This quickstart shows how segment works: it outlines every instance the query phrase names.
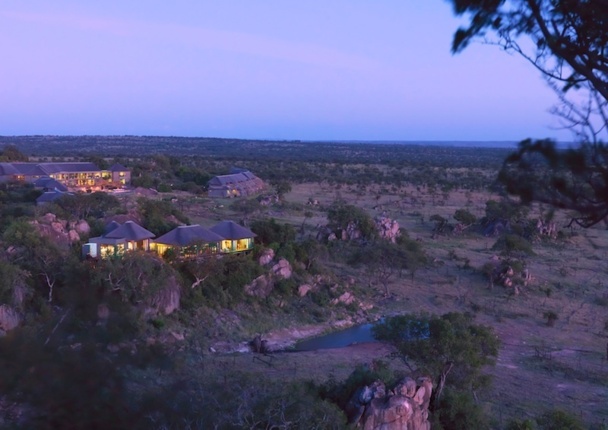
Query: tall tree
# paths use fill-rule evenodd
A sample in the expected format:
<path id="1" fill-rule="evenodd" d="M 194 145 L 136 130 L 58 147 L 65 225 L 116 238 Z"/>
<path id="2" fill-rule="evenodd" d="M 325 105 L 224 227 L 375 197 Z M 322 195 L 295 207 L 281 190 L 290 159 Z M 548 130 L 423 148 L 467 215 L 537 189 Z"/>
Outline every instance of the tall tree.
<path id="1" fill-rule="evenodd" d="M 491 327 L 475 324 L 471 314 L 449 313 L 441 316 L 419 315 L 403 315 L 388 318 L 373 327 L 373 334 L 378 339 L 392 343 L 396 348 L 399 355 L 410 370 L 421 370 L 438 377 L 437 391 L 433 394 L 439 399 L 446 384 L 474 391 L 488 383 L 488 378 L 482 374 L 482 368 L 487 365 L 493 365 L 498 354 L 500 344 Z"/>
<path id="2" fill-rule="evenodd" d="M 507 51 L 519 54 L 539 70 L 547 83 L 558 94 L 559 102 L 553 111 L 572 132 L 580 147 L 566 151 L 557 151 L 554 142 L 547 140 L 521 142 L 518 151 L 506 160 L 499 178 L 506 185 L 509 192 L 519 195 L 526 201 L 541 201 L 578 212 L 571 220 L 586 228 L 608 218 L 608 149 L 604 142 L 608 134 L 608 23 L 608 0 L 450 0 L 456 14 L 469 17 L 469 25 L 458 29 L 455 34 L 452 49 L 456 53 L 462 51 L 471 41 L 478 40 L 499 46 Z"/>

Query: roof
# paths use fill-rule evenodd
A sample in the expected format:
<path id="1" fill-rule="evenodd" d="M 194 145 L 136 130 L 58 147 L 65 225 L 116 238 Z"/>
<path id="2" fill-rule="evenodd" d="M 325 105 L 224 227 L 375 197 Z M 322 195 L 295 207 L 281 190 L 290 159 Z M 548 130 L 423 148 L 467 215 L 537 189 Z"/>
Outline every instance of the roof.
<path id="1" fill-rule="evenodd" d="M 60 191 L 47 191 L 49 192 L 45 192 L 39 196 L 36 200 L 37 205 L 38 204 L 51 202 L 61 197 L 62 196 L 68 194 Z"/>
<path id="2" fill-rule="evenodd" d="M 39 163 L 39 166 L 44 170 L 50 173 L 68 172 L 97 172 L 101 170 L 93 163 L 89 162 L 59 162 L 57 163 Z"/>
<path id="3" fill-rule="evenodd" d="M 126 167 L 119 163 L 116 163 L 112 165 L 108 170 L 114 172 L 124 171 L 128 171 L 128 169 Z"/>
<path id="4" fill-rule="evenodd" d="M 66 192 L 68 191 L 68 188 L 60 182 L 52 178 L 46 176 L 37 179 L 33 183 L 35 187 L 41 188 L 45 188 L 51 190 L 55 189 L 59 191 Z"/>
<path id="5" fill-rule="evenodd" d="M 224 175 L 220 175 L 213 178 L 209 181 L 209 185 L 223 185 L 234 184 L 251 180 L 251 179 L 243 173 L 235 173 L 237 174 Z M 253 176 L 249 171 L 248 173 Z"/>
<path id="6" fill-rule="evenodd" d="M 218 234 L 197 224 L 196 225 L 180 226 L 172 230 L 160 237 L 154 240 L 155 243 L 159 243 L 176 246 L 185 246 L 192 245 L 196 243 L 209 243 L 222 241 L 224 238 Z"/>
<path id="7" fill-rule="evenodd" d="M 45 163 L 36 163 L 18 162 L 16 163 L 1 163 L 4 165 L 9 165 L 17 172 L 12 174 L 18 174 L 30 176 L 46 176 L 57 173 L 97 172 L 101 170 L 93 163 L 89 162 L 67 162 Z"/>
<path id="8" fill-rule="evenodd" d="M 225 239 L 230 240 L 234 240 L 246 238 L 252 238 L 258 236 L 250 230 L 244 227 L 239 225 L 232 221 L 223 221 L 218 224 L 210 228 L 210 230 L 220 235 Z"/>
<path id="9" fill-rule="evenodd" d="M 128 221 L 124 223 L 124 224 L 117 228 L 104 235 L 104 238 L 123 238 L 130 241 L 137 241 L 152 238 L 155 236 L 153 233 L 140 226 L 132 221 Z"/>
<path id="10" fill-rule="evenodd" d="M 39 164 L 31 163 L 12 163 L 12 166 L 17 170 L 18 174 L 22 175 L 33 176 L 48 176 L 50 173 L 43 169 Z"/>
<path id="11" fill-rule="evenodd" d="M 0 163 L 0 176 L 11 175 L 17 175 L 19 174 L 18 170 L 14 167 L 12 163 Z"/>

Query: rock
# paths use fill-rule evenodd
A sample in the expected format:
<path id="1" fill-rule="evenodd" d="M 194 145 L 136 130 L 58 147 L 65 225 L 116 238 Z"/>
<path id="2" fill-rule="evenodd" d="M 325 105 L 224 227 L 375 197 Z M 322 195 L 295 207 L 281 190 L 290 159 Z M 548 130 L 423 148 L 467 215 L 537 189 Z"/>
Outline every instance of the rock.
<path id="1" fill-rule="evenodd" d="M 264 266 L 270 263 L 274 259 L 275 255 L 275 251 L 271 248 L 267 248 L 262 251 L 258 261 L 261 266 Z"/>
<path id="2" fill-rule="evenodd" d="M 79 220 L 76 224 L 75 222 L 74 229 L 80 234 L 89 234 L 90 232 L 90 227 L 87 221 L 83 220 Z"/>
<path id="3" fill-rule="evenodd" d="M 276 265 L 272 266 L 272 272 L 277 278 L 282 279 L 289 279 L 292 274 L 292 269 L 290 264 L 286 259 L 281 258 Z"/>
<path id="4" fill-rule="evenodd" d="M 42 222 L 50 225 L 52 223 L 56 221 L 56 215 L 51 213 L 47 213 L 39 219 Z"/>
<path id="5" fill-rule="evenodd" d="M 262 339 L 260 335 L 257 335 L 249 344 L 250 347 L 253 353 L 265 353 L 269 352 L 268 344 L 267 340 Z"/>
<path id="6" fill-rule="evenodd" d="M 298 287 L 298 293 L 299 297 L 305 297 L 307 293 L 311 291 L 313 287 L 308 284 L 303 284 Z"/>
<path id="7" fill-rule="evenodd" d="M 18 326 L 21 322 L 21 314 L 11 307 L 2 303 L 0 306 L 0 330 L 6 332 L 11 330 Z"/>
<path id="8" fill-rule="evenodd" d="M 340 303 L 347 305 L 349 305 L 353 303 L 355 299 L 355 297 L 349 292 L 345 292 L 337 298 L 333 299 L 331 302 L 332 305 L 336 305 Z"/>
<path id="9" fill-rule="evenodd" d="M 393 390 L 395 394 L 404 396 L 409 397 L 413 397 L 416 392 L 416 383 L 413 379 L 408 376 L 399 381 L 397 385 L 394 390 Z"/>
<path id="10" fill-rule="evenodd" d="M 76 242 L 80 241 L 80 237 L 77 231 L 75 230 L 69 230 L 68 233 L 68 240 L 71 242 Z"/>
<path id="11" fill-rule="evenodd" d="M 391 241 L 394 244 L 400 235 L 400 226 L 396 220 L 392 220 L 385 216 L 381 216 L 374 219 L 378 233 L 380 238 Z"/>
<path id="12" fill-rule="evenodd" d="M 417 382 L 406 376 L 393 389 L 387 393 L 382 381 L 376 381 L 372 385 L 363 387 L 356 391 L 346 407 L 346 412 L 350 423 L 365 430 L 430 430 L 429 413 L 428 409 L 432 390 L 432 383 L 430 378 L 426 377 L 419 378 Z"/>
<path id="13" fill-rule="evenodd" d="M 183 341 L 185 338 L 183 334 L 172 331 L 170 331 L 171 336 L 176 340 L 181 341 Z"/>
<path id="14" fill-rule="evenodd" d="M 265 298 L 269 296 L 273 289 L 274 284 L 268 275 L 261 275 L 254 279 L 251 283 L 244 286 L 244 290 L 246 294 L 252 296 L 261 298 Z"/>
<path id="15" fill-rule="evenodd" d="M 63 224 L 60 222 L 53 222 L 49 225 L 51 225 L 51 227 L 55 232 L 60 233 L 60 234 L 65 232 L 65 230 Z"/>

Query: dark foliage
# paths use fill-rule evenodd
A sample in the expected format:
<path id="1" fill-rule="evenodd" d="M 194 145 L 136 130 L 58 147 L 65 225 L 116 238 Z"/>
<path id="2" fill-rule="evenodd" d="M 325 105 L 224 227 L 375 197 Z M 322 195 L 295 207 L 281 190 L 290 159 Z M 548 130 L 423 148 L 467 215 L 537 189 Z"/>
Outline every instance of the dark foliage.
<path id="1" fill-rule="evenodd" d="M 602 140 L 607 137 L 608 128 L 608 2 L 588 0 L 529 0 L 505 1 L 451 0 L 456 14 L 470 16 L 469 27 L 458 29 L 454 37 L 453 52 L 462 51 L 472 40 L 480 39 L 494 43 L 508 51 L 518 53 L 538 69 L 559 98 L 560 103 L 553 111 L 573 133 L 580 147 L 562 151 L 557 150 L 554 142 L 547 140 L 526 140 L 521 142 L 519 151 L 507 158 L 500 174 L 500 180 L 506 185 L 509 192 L 519 195 L 525 202 L 538 201 L 575 211 L 572 221 L 586 228 L 608 218 L 608 150 Z M 520 43 L 521 38 L 528 38 L 533 44 Z"/>

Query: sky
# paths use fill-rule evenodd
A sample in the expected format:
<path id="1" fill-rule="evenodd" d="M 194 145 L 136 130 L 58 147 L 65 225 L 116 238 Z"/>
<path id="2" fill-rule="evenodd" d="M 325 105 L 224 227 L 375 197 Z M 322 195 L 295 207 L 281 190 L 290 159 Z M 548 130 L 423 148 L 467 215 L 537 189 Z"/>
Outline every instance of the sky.
<path id="1" fill-rule="evenodd" d="M 557 99 L 534 68 L 521 59 L 492 46 L 474 43 L 461 54 L 452 55 L 450 49 L 453 33 L 464 20 L 453 16 L 450 4 L 443 0 L 172 0 L 52 0 L 2 0 L 0 8 L 0 135 L 160 135 L 265 139 L 431 141 L 518 141 L 529 137 L 568 140 L 570 134 L 558 128 L 557 120 L 548 111 Z"/>

